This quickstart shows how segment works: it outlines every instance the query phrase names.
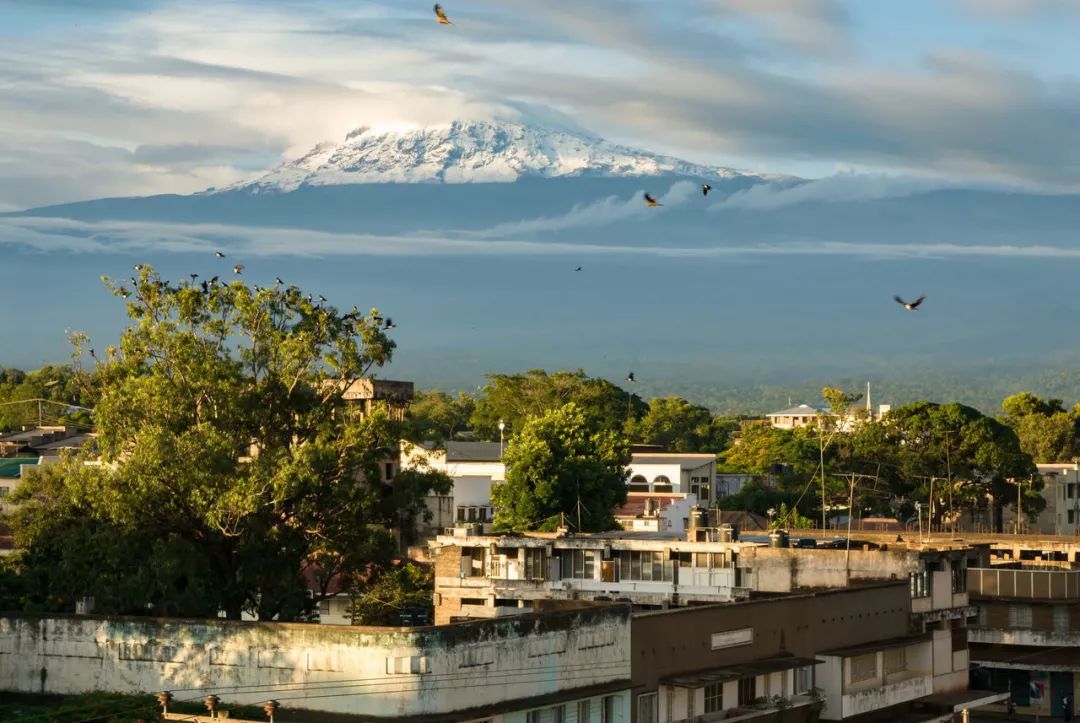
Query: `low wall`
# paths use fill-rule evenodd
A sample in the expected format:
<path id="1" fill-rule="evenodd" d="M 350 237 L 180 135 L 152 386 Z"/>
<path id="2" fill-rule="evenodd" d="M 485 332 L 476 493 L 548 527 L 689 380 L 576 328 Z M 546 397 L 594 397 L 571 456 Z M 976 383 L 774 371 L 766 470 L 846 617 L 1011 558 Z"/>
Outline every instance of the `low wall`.
<path id="1" fill-rule="evenodd" d="M 257 703 L 273 698 L 290 708 L 391 718 L 458 711 L 630 680 L 629 607 L 619 606 L 554 612 L 428 628 L 386 628 L 132 618 L 14 615 L 0 617 L 0 690 L 68 695 L 97 689 L 134 694 L 170 690 L 179 699 L 199 699 L 211 692 L 232 703 Z"/>

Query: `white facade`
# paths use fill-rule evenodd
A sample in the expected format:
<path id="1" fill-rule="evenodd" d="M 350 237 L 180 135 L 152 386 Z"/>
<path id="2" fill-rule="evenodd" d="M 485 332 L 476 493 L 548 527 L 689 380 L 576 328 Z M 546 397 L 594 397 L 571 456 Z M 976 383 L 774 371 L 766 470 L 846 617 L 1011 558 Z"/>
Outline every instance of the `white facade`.
<path id="1" fill-rule="evenodd" d="M 505 481 L 505 466 L 500 459 L 499 444 L 446 442 L 446 449 L 429 448 L 402 442 L 401 465 L 402 470 L 435 471 L 444 473 L 454 481 L 450 495 L 430 495 L 427 500 L 427 505 L 432 514 L 431 528 L 437 531 L 461 523 L 490 523 L 493 519 L 493 509 L 491 503 L 491 489 L 494 484 Z"/>
<path id="2" fill-rule="evenodd" d="M 1037 468 L 1044 481 L 1042 494 L 1046 501 L 1046 505 L 1029 532 L 1047 534 L 1074 535 L 1080 534 L 1080 464 L 1072 463 L 1038 464 Z"/>
<path id="3" fill-rule="evenodd" d="M 605 704 L 618 711 L 617 721 L 629 722 L 630 614 L 627 607 L 573 610 L 440 628 L 368 628 L 291 624 L 113 618 L 14 616 L 0 618 L 0 689 L 16 692 L 66 694 L 100 690 L 142 694 L 171 689 L 178 699 L 199 699 L 214 692 L 227 704 L 255 704 L 274 698 L 286 709 L 366 715 L 394 720 L 425 715 L 449 721 L 482 720 L 527 721 L 527 711 L 565 705 L 573 711 L 582 702 L 597 710 Z M 586 696 L 575 696 L 573 691 L 589 688 Z"/>
<path id="4" fill-rule="evenodd" d="M 931 641 L 925 638 L 900 641 L 888 646 L 864 646 L 859 649 L 821 653 L 817 657 L 825 661 L 817 665 L 817 686 L 823 690 L 825 702 L 821 715 L 822 720 L 841 720 L 923 698 L 934 693 L 932 648 Z"/>
<path id="5" fill-rule="evenodd" d="M 702 506 L 712 506 L 716 488 L 717 474 L 717 456 L 710 454 L 642 453 L 633 455 L 628 470 L 627 482 L 630 492 L 651 492 L 693 494 Z"/>

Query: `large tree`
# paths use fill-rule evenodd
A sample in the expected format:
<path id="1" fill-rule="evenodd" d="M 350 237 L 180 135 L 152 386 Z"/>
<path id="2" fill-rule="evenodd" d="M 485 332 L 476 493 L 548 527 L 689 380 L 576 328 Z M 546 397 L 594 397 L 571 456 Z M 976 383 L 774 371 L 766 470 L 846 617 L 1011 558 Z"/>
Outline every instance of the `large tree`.
<path id="1" fill-rule="evenodd" d="M 1038 512 L 1046 504 L 1039 492 L 1041 486 L 1031 456 L 1022 450 L 1016 433 L 1008 426 L 965 405 L 918 402 L 893 409 L 879 425 L 865 425 L 856 438 L 850 467 L 879 475 L 889 486 L 894 497 L 900 500 L 929 502 L 933 485 L 934 522 L 941 522 L 951 508 L 957 513 L 964 510 L 974 511 L 990 504 L 994 529 L 1001 530 L 1002 510 L 1007 506 L 1015 506 L 1019 489 L 1025 513 Z"/>
<path id="2" fill-rule="evenodd" d="M 726 447 L 730 435 L 738 426 L 737 420 L 713 416 L 705 407 L 698 406 L 678 397 L 652 398 L 648 404 L 648 410 L 644 416 L 630 424 L 630 436 L 636 442 L 659 445 L 669 452 L 718 453 Z"/>
<path id="3" fill-rule="evenodd" d="M 417 392 L 409 407 L 406 417 L 405 437 L 413 442 L 442 442 L 453 439 L 459 434 L 468 429 L 470 420 L 476 406 L 476 400 L 460 392 L 456 397 L 439 390 L 431 390 L 426 392 Z"/>
<path id="4" fill-rule="evenodd" d="M 1001 419 L 1015 430 L 1023 450 L 1032 456 L 1036 462 L 1048 463 L 1057 462 L 1070 462 L 1080 456 L 1080 416 L 1076 410 L 1066 411 L 1060 399 L 1044 400 L 1029 392 L 1022 392 L 1007 397 L 1002 404 L 1004 414 Z"/>
<path id="5" fill-rule="evenodd" d="M 612 431 L 624 431 L 628 420 L 642 415 L 646 409 L 645 403 L 638 397 L 603 379 L 589 377 L 582 371 L 558 371 L 551 373 L 541 370 L 532 370 L 521 374 L 491 374 L 478 399 L 471 420 L 472 430 L 483 439 L 495 440 L 499 438 L 498 422 L 503 421 L 508 435 L 520 431 L 526 419 L 574 402 L 590 424 L 597 428 Z"/>
<path id="6" fill-rule="evenodd" d="M 430 485 L 446 486 L 445 478 L 405 475 L 389 484 L 381 480 L 381 464 L 393 454 L 400 430 L 381 408 L 367 414 L 343 397 L 350 385 L 390 359 L 394 345 L 380 326 L 378 312 L 342 314 L 291 287 L 252 288 L 241 282 L 170 283 L 145 266 L 133 285 L 109 284 L 115 294 L 126 299 L 131 322 L 116 348 L 97 350 L 97 451 L 78 455 L 29 480 L 18 492 L 19 509 L 12 522 L 17 542 L 26 549 L 27 576 L 32 577 L 57 556 L 71 566 L 79 564 L 70 543 L 83 539 L 104 545 L 100 575 L 71 590 L 53 576 L 36 595 L 65 605 L 81 594 L 120 601 L 115 607 L 126 611 L 133 607 L 180 614 L 205 614 L 221 609 L 234 620 L 247 610 L 262 619 L 298 619 L 309 612 L 308 579 L 325 592 L 332 577 L 345 578 L 387 561 L 395 550 L 389 528 L 419 508 Z M 131 570 L 166 577 L 142 600 L 124 584 Z M 178 593 L 194 585 L 203 591 L 193 601 Z"/>
<path id="7" fill-rule="evenodd" d="M 573 527 L 582 531 L 601 531 L 617 528 L 612 511 L 626 500 L 626 466 L 630 460 L 629 447 L 625 437 L 615 431 L 595 429 L 582 409 L 570 403 L 527 420 L 522 428 L 511 438 L 505 457 L 507 469 L 505 482 L 492 489 L 496 529 L 502 531 L 554 530 L 564 519 Z"/>

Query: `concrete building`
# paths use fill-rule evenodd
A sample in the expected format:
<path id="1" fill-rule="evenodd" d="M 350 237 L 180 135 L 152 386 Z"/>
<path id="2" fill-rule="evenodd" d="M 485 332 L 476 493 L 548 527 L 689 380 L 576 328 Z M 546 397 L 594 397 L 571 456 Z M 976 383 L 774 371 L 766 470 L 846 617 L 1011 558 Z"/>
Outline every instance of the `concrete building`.
<path id="1" fill-rule="evenodd" d="M 353 402 L 360 406 L 367 415 L 379 404 L 385 404 L 389 410 L 392 417 L 399 420 L 403 418 L 406 409 L 414 396 L 414 386 L 413 382 L 366 378 L 354 380 L 346 387 L 342 397 L 343 400 Z"/>
<path id="2" fill-rule="evenodd" d="M 698 503 L 693 495 L 682 493 L 628 493 L 626 502 L 615 510 L 614 517 L 622 528 L 629 531 L 650 532 L 662 532 L 678 534 L 685 534 L 691 510 Z"/>
<path id="3" fill-rule="evenodd" d="M 978 607 L 978 618 L 969 631 L 971 659 L 979 686 L 1010 692 L 1019 712 L 1034 715 L 1061 717 L 1063 710 L 1063 699 L 1066 695 L 1074 701 L 1080 692 L 1080 570 L 1071 563 L 1047 559 L 1034 562 L 1015 561 L 970 568 L 967 573 L 969 591 Z"/>
<path id="4" fill-rule="evenodd" d="M 816 424 L 818 417 L 826 413 L 825 409 L 805 404 L 800 404 L 779 411 L 767 414 L 766 418 L 772 427 L 780 429 L 793 429 Z"/>
<path id="5" fill-rule="evenodd" d="M 530 723 L 581 720 L 630 723 L 631 693 L 630 611 L 628 606 L 594 606 L 442 627 L 386 628 L 126 618 L 18 615 L 0 616 L 0 690 L 29 693 L 66 694 L 97 690 L 145 694 L 171 689 L 178 699 L 197 700 L 217 693 L 225 704 L 257 704 L 273 698 L 281 703 L 283 720 L 361 721 Z"/>
<path id="6" fill-rule="evenodd" d="M 635 493 L 673 493 L 692 494 L 703 506 L 711 506 L 715 495 L 718 457 L 712 454 L 634 453 L 628 469 L 628 491 Z"/>
<path id="7" fill-rule="evenodd" d="M 772 547 L 758 542 L 723 540 L 727 531 L 691 529 L 686 536 L 660 533 L 608 533 L 589 535 L 532 534 L 521 536 L 476 536 L 463 529 L 455 535 L 438 537 L 433 546 L 436 580 L 436 623 L 514 613 L 540 599 L 632 602 L 636 609 L 654 609 L 745 600 L 757 595 L 787 594 L 898 580 L 907 582 L 909 630 L 927 636 L 932 661 L 931 684 L 934 694 L 965 689 L 968 681 L 967 622 L 977 612 L 969 602 L 965 586 L 968 561 L 986 554 L 966 546 L 950 549 L 933 549 L 897 544 L 869 549 L 835 549 Z"/>
<path id="8" fill-rule="evenodd" d="M 21 430 L 0 435 L 0 457 L 24 456 L 37 453 L 36 449 L 41 446 L 77 435 L 78 431 L 74 428 L 62 426 L 40 426 L 38 427 L 25 427 Z"/>
<path id="9" fill-rule="evenodd" d="M 503 448 L 499 443 L 447 441 L 442 448 L 433 444 L 416 445 L 402 442 L 401 469 L 442 472 L 454 481 L 449 495 L 430 495 L 426 504 L 433 515 L 423 532 L 427 535 L 433 535 L 457 524 L 478 524 L 489 528 L 494 515 L 490 492 L 493 485 L 505 480 L 505 467 L 502 461 Z"/>
<path id="10" fill-rule="evenodd" d="M 27 468 L 37 466 L 39 457 L 22 456 L 15 457 L 0 458 L 0 511 L 11 507 L 7 499 L 20 483 Z"/>
<path id="11" fill-rule="evenodd" d="M 1080 536 L 1080 463 L 1063 463 L 1059 464 L 1037 464 L 1038 471 L 1044 482 L 1042 493 L 1047 505 L 1032 523 L 1025 514 L 1022 518 L 1022 529 L 1032 534 Z M 1015 517 L 1010 509 L 1010 519 L 1003 520 L 1006 529 L 1012 529 L 1009 525 L 1015 526 Z"/>

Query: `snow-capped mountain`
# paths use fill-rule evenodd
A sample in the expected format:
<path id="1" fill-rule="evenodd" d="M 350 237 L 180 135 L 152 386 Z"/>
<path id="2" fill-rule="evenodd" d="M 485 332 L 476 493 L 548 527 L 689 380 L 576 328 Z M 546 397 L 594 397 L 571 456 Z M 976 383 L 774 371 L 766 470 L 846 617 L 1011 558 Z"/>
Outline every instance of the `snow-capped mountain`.
<path id="1" fill-rule="evenodd" d="M 511 182 L 524 177 L 546 178 L 584 176 L 631 177 L 674 175 L 713 179 L 745 176 L 764 178 L 758 174 L 744 173 L 728 168 L 699 165 L 668 156 L 614 144 L 584 132 L 568 128 L 546 127 L 515 121 L 461 121 L 443 125 L 403 130 L 392 130 L 361 127 L 349 133 L 342 145 L 320 144 L 299 159 L 281 164 L 258 179 L 237 184 L 226 190 L 289 192 L 303 186 L 435 182 L 448 183 Z"/>

